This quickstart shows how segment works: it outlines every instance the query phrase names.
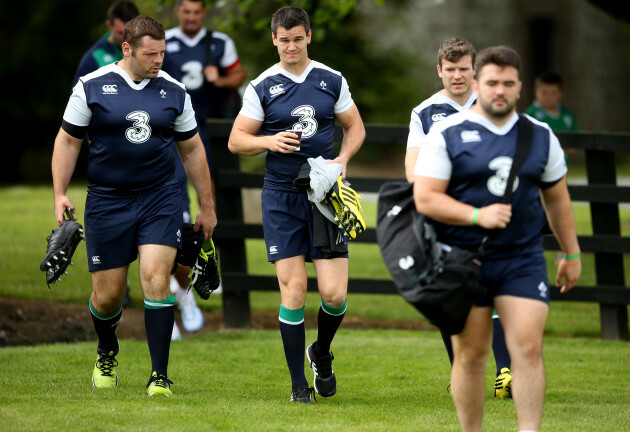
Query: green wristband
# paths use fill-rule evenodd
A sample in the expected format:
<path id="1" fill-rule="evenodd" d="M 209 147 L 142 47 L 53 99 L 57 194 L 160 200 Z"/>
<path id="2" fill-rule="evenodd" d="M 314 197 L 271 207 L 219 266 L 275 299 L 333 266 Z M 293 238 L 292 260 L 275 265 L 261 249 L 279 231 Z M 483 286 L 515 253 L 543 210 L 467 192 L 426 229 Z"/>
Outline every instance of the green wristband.
<path id="1" fill-rule="evenodd" d="M 577 259 L 581 257 L 581 253 L 579 251 L 578 253 L 569 255 L 565 254 L 564 255 L 564 259 L 567 260 L 572 260 Z"/>
<path id="2" fill-rule="evenodd" d="M 472 215 L 472 224 L 473 226 L 477 226 L 477 221 L 479 210 L 479 208 L 475 208 Z"/>

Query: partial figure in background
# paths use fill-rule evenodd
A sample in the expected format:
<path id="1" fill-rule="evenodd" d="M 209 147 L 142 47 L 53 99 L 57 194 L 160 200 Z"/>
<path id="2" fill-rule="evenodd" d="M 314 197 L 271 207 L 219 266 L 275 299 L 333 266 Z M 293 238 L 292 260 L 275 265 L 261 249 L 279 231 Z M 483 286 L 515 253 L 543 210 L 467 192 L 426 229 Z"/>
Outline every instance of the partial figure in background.
<path id="1" fill-rule="evenodd" d="M 537 120 L 547 123 L 553 131 L 579 131 L 577 122 L 573 114 L 562 102 L 564 94 L 562 77 L 558 74 L 553 72 L 544 72 L 535 77 L 534 102 L 524 112 Z"/>
<path id="2" fill-rule="evenodd" d="M 470 86 L 473 78 L 473 70 L 476 52 L 474 46 L 467 40 L 460 38 L 449 38 L 439 48 L 437 70 L 438 75 L 442 81 L 444 88 L 422 102 L 412 110 L 405 159 L 405 170 L 407 181 L 412 182 L 414 178 L 414 170 L 422 142 L 433 124 L 438 122 L 453 114 L 469 108 L 476 102 L 477 97 Z"/>
<path id="3" fill-rule="evenodd" d="M 234 43 L 228 35 L 205 28 L 203 22 L 207 15 L 207 9 L 203 0 L 177 0 L 174 10 L 179 26 L 166 30 L 166 53 L 162 69 L 186 86 L 186 91 L 190 94 L 198 125 L 198 130 L 206 151 L 207 160 L 211 175 L 214 171 L 211 140 L 207 133 L 206 120 L 210 118 L 234 118 L 241 106 L 240 97 L 237 90 L 245 81 L 246 73 L 241 63 Z M 187 332 L 199 331 L 204 325 L 203 314 L 197 305 L 193 292 L 189 288 L 188 269 L 180 266 L 171 279 L 171 290 L 177 297 L 181 310 L 182 324 Z M 182 192 L 184 222 L 190 222 L 190 198 L 188 192 L 186 172 L 181 162 L 177 161 L 176 176 Z M 213 292 L 222 292 L 220 287 Z"/>
<path id="4" fill-rule="evenodd" d="M 554 132 L 561 131 L 571 131 L 576 132 L 579 130 L 576 119 L 573 114 L 567 107 L 562 104 L 564 93 L 562 76 L 554 72 L 547 71 L 539 74 L 535 79 L 534 95 L 535 99 L 533 103 L 526 109 L 525 113 L 538 120 L 548 124 Z M 569 168 L 570 155 L 575 153 L 576 149 L 564 149 L 565 162 Z M 543 233 L 550 234 L 549 227 L 547 223 L 543 228 Z M 562 258 L 562 253 L 558 252 L 556 259 L 556 264 L 558 264 Z"/>
<path id="5" fill-rule="evenodd" d="M 432 125 L 445 119 L 450 115 L 468 109 L 475 104 L 477 97 L 471 86 L 473 77 L 476 52 L 475 47 L 468 41 L 462 38 L 455 37 L 446 40 L 439 48 L 438 57 L 437 72 L 442 81 L 444 88 L 412 109 L 405 161 L 405 168 L 407 180 L 412 183 L 414 176 L 414 170 L 422 143 Z M 511 385 L 510 358 L 505 341 L 504 334 L 498 315 L 494 313 L 493 318 L 494 333 L 493 342 L 493 349 L 496 367 L 495 397 L 504 398 L 511 397 Z M 453 363 L 453 353 L 451 337 L 448 333 L 441 331 L 442 338 L 452 366 Z M 451 392 L 450 383 L 446 389 Z"/>
<path id="6" fill-rule="evenodd" d="M 80 77 L 96 70 L 101 67 L 123 59 L 123 53 L 121 48 L 123 35 L 126 23 L 139 15 L 139 11 L 137 7 L 133 2 L 126 0 L 122 0 L 116 2 L 111 5 L 108 11 L 106 23 L 109 30 L 84 54 L 78 66 L 73 82 L 73 87 Z"/>

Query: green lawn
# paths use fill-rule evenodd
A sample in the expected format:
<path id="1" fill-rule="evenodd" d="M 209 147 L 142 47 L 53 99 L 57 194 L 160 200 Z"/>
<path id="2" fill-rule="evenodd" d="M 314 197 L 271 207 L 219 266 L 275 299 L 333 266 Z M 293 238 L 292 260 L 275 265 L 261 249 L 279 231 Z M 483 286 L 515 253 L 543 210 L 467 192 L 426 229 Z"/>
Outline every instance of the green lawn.
<path id="1" fill-rule="evenodd" d="M 172 343 L 169 377 L 174 381 L 172 399 L 147 399 L 144 393 L 150 367 L 146 343 L 122 340 L 119 357 L 120 386 L 115 389 L 93 389 L 90 381 L 95 349 L 94 343 L 60 344 L 22 348 L 0 348 L 0 429 L 4 431 L 101 431 L 122 430 L 145 431 L 165 430 L 194 431 L 458 431 L 459 427 L 451 397 L 445 391 L 449 378 L 449 366 L 439 333 L 392 330 L 342 330 L 333 343 L 335 371 L 338 377 L 338 394 L 331 398 L 318 398 L 319 403 L 310 406 L 289 404 L 290 384 L 278 331 L 234 331 L 199 335 Z M 542 427 L 545 431 L 628 431 L 630 389 L 626 384 L 630 379 L 630 350 L 626 344 L 602 340 L 546 337 L 545 356 L 548 380 Z M 516 430 L 514 408 L 511 400 L 495 400 L 492 395 L 494 365 L 490 358 L 486 382 L 486 407 L 484 431 Z M 315 338 L 315 331 L 307 331 L 307 341 Z"/>

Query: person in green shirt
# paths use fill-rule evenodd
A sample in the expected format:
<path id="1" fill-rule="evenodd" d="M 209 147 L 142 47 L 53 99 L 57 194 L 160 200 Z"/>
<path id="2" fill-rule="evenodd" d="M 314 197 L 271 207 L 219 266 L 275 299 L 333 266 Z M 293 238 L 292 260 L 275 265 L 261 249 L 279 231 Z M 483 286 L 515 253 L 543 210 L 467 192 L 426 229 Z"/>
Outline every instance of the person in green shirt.
<path id="1" fill-rule="evenodd" d="M 578 131 L 579 129 L 574 115 L 566 106 L 562 104 L 563 94 L 563 81 L 561 76 L 554 72 L 543 72 L 536 77 L 534 93 L 535 99 L 533 103 L 526 109 L 525 113 L 537 120 L 547 123 L 554 132 L 561 131 Z M 568 167 L 569 160 L 569 156 L 574 150 L 565 150 L 565 161 Z"/>
<path id="2" fill-rule="evenodd" d="M 559 131 L 578 131 L 579 129 L 575 118 L 572 112 L 565 106 L 561 103 L 563 96 L 563 84 L 561 76 L 553 72 L 544 72 L 537 76 L 535 80 L 535 88 L 534 92 L 535 100 L 532 105 L 527 108 L 525 113 L 538 120 L 547 123 L 554 132 Z"/>
<path id="3" fill-rule="evenodd" d="M 561 102 L 563 98 L 563 82 L 562 78 L 559 74 L 552 72 L 543 72 L 536 77 L 534 93 L 535 99 L 533 103 L 526 109 L 525 113 L 538 120 L 548 124 L 552 131 L 578 131 L 579 129 L 575 118 L 571 111 L 565 106 Z M 568 167 L 570 158 L 569 154 L 576 150 L 570 149 L 564 149 L 565 161 Z M 559 251 L 556 260 L 556 265 L 558 265 L 563 256 Z M 547 233 L 548 225 L 543 228 L 543 232 Z"/>
<path id="4" fill-rule="evenodd" d="M 137 7 L 133 2 L 125 0 L 120 0 L 112 4 L 108 11 L 108 17 L 106 23 L 109 31 L 98 40 L 83 56 L 76 71 L 73 83 L 73 87 L 81 77 L 101 67 L 122 59 L 123 55 L 121 48 L 123 33 L 126 23 L 139 15 L 139 11 Z"/>

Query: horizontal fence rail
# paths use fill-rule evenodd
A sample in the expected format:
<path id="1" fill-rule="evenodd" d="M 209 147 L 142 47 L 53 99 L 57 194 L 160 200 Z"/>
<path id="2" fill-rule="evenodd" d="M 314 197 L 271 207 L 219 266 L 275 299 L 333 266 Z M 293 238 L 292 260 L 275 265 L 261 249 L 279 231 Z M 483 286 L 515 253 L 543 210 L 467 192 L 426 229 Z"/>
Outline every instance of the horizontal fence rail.
<path id="1" fill-rule="evenodd" d="M 587 185 L 568 185 L 572 201 L 590 203 L 593 234 L 578 236 L 582 252 L 595 254 L 597 284 L 593 286 L 577 286 L 564 295 L 550 282 L 550 297 L 552 301 L 594 302 L 599 304 L 603 338 L 629 340 L 627 308 L 630 303 L 630 290 L 625 285 L 623 254 L 630 254 L 630 238 L 621 236 L 621 222 L 619 218 L 619 203 L 630 203 L 630 187 L 617 185 L 615 158 L 616 153 L 630 151 L 630 134 L 606 133 L 556 133 L 564 148 L 584 149 L 587 168 Z M 211 120 L 207 126 L 213 143 L 216 170 L 215 175 L 219 224 L 213 236 L 220 253 L 223 291 L 224 326 L 241 327 L 250 325 L 249 291 L 275 291 L 279 290 L 276 276 L 248 275 L 244 243 L 246 239 L 263 239 L 262 224 L 243 223 L 243 208 L 240 191 L 244 189 L 261 189 L 263 184 L 263 174 L 243 173 L 239 169 L 239 158 L 228 151 L 227 142 L 232 126 L 232 121 Z M 403 152 L 406 145 L 408 130 L 407 126 L 367 124 L 366 129 L 366 141 L 365 145 L 398 145 Z M 349 293 L 378 294 L 398 294 L 391 279 L 372 279 L 350 278 L 348 285 Z M 363 193 L 377 193 L 384 182 L 401 179 L 405 168 L 401 166 L 401 178 L 356 177 L 352 179 L 352 188 Z M 353 242 L 358 243 L 376 243 L 376 230 L 369 228 Z M 547 234 L 544 238 L 544 249 L 559 251 L 559 245 L 553 236 Z M 317 280 L 309 277 L 307 290 L 317 292 Z M 336 141 L 342 140 L 342 130 L 337 126 L 334 136 Z"/>

